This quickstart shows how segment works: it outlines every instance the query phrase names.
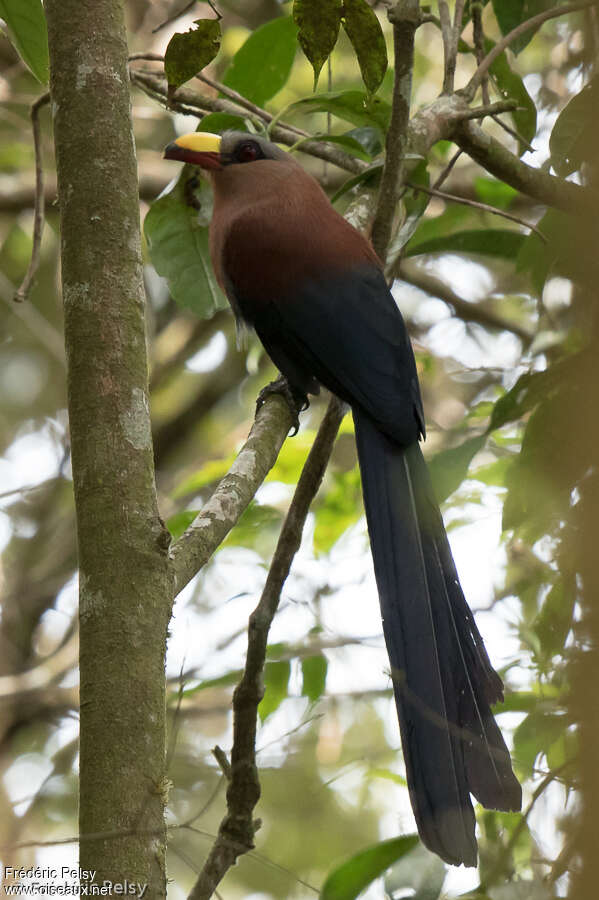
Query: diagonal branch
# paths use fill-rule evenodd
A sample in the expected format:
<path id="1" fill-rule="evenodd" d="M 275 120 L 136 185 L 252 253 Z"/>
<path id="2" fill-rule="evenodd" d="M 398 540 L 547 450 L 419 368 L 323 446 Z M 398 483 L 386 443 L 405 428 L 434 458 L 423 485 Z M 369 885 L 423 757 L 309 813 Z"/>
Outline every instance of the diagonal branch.
<path id="1" fill-rule="evenodd" d="M 288 407 L 282 396 L 272 395 L 259 410 L 247 440 L 230 470 L 223 478 L 208 501 L 186 531 L 171 547 L 169 557 L 175 580 L 175 596 L 184 588 L 208 560 L 237 522 L 275 462 L 281 447 L 291 427 L 291 415 Z"/>
<path id="2" fill-rule="evenodd" d="M 452 138 L 461 149 L 490 173 L 535 200 L 549 206 L 577 216 L 582 210 L 594 215 L 599 205 L 599 199 L 594 191 L 526 164 L 473 122 L 463 121 L 454 128 Z"/>
<path id="3" fill-rule="evenodd" d="M 304 524 L 312 501 L 321 483 L 346 406 L 333 397 L 330 402 L 301 475 L 291 504 L 281 531 L 273 559 L 259 603 L 250 618 L 246 664 L 242 678 L 234 692 L 233 701 L 234 718 L 230 781 L 227 792 L 227 813 L 221 823 L 216 840 L 188 900 L 208 900 L 230 867 L 234 865 L 238 856 L 254 848 L 254 834 L 259 824 L 253 820 L 254 809 L 260 797 L 260 786 L 256 761 L 257 710 L 264 693 L 262 675 L 265 662 L 269 630 L 278 606 L 282 588 L 289 573 L 292 561 L 300 545 Z"/>
<path id="4" fill-rule="evenodd" d="M 181 106 L 186 114 L 197 115 L 200 119 L 205 113 L 216 112 L 223 112 L 238 116 L 250 116 L 249 110 L 230 100 L 216 97 L 209 97 L 185 87 L 180 87 L 174 93 L 169 104 L 166 81 L 161 77 L 149 72 L 141 72 L 130 69 L 131 81 L 148 95 L 171 109 Z M 357 174 L 366 168 L 366 164 L 358 160 L 336 147 L 321 141 L 307 141 L 300 146 L 303 152 L 332 163 L 341 168 Z M 294 145 L 298 139 L 298 131 L 291 126 L 278 123 L 272 128 L 271 136 L 274 141 L 290 146 Z"/>
<path id="5" fill-rule="evenodd" d="M 468 100 L 472 100 L 478 88 L 483 81 L 493 63 L 512 42 L 531 29 L 538 28 L 548 20 L 597 5 L 597 0 L 586 0 L 582 2 L 569 4 L 546 10 L 520 24 L 513 29 L 499 41 L 481 62 L 470 80 L 461 93 Z"/>
<path id="6" fill-rule="evenodd" d="M 438 197 L 445 200 L 467 206 L 502 217 L 521 225 L 535 232 L 546 245 L 547 238 L 534 223 L 532 223 L 504 210 L 496 208 L 489 204 L 456 195 L 442 191 L 436 188 L 431 188 L 408 181 L 405 184 L 415 191 L 420 191 L 428 195 Z"/>

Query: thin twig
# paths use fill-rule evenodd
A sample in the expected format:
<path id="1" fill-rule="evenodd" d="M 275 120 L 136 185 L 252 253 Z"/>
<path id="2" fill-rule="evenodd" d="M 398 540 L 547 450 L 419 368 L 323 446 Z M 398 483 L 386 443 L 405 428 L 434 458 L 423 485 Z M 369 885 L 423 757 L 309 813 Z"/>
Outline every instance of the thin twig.
<path id="1" fill-rule="evenodd" d="M 169 108 L 202 118 L 205 113 L 214 112 L 223 112 L 239 116 L 249 115 L 247 111 L 237 103 L 223 98 L 208 97 L 182 86 L 174 94 L 169 103 Z M 309 141 L 301 144 L 301 151 L 318 158 L 327 160 L 340 168 L 358 174 L 368 167 L 364 162 L 358 160 L 336 147 L 321 141 Z M 147 94 L 166 107 L 168 101 L 167 88 L 164 79 L 149 72 L 140 72 L 130 69 L 131 81 Z M 298 130 L 291 126 L 279 122 L 272 130 L 271 139 L 291 147 L 297 142 Z"/>
<path id="2" fill-rule="evenodd" d="M 267 123 L 273 122 L 273 115 L 266 110 L 258 106 L 250 101 L 237 91 L 208 76 L 203 72 L 196 75 L 197 79 L 214 88 L 234 102 L 235 102 Z M 308 137 L 309 133 L 286 122 L 284 127 L 302 137 Z"/>
<path id="3" fill-rule="evenodd" d="M 451 34 L 451 42 L 449 55 L 447 60 L 444 87 L 444 92 L 451 93 L 454 89 L 455 73 L 457 61 L 459 41 L 461 35 L 464 6 L 464 0 L 456 0 L 454 14 L 453 28 Z"/>
<path id="4" fill-rule="evenodd" d="M 203 72 L 199 72 L 195 77 L 202 82 L 216 90 L 224 96 L 241 106 L 245 109 L 265 122 L 270 123 L 273 118 L 272 114 L 252 102 L 235 90 L 208 76 Z M 156 53 L 146 52 L 148 53 L 137 53 L 133 54 L 128 57 L 129 61 L 148 61 L 164 63 L 164 56 Z M 285 127 L 304 137 L 309 136 L 307 132 L 286 123 Z"/>
<path id="5" fill-rule="evenodd" d="M 537 226 L 513 214 L 497 208 L 489 204 L 441 191 L 435 188 L 431 188 L 418 184 L 410 182 L 406 182 L 407 186 L 416 191 L 421 191 L 432 196 L 436 197 L 497 215 L 517 223 L 535 232 L 544 243 L 547 243 L 547 239 Z"/>
<path id="6" fill-rule="evenodd" d="M 443 93 L 450 93 L 453 89 L 453 84 L 450 75 L 451 66 L 450 61 L 452 51 L 453 35 L 453 29 L 447 0 L 438 0 L 439 17 L 442 37 L 444 48 L 444 70 Z"/>
<path id="7" fill-rule="evenodd" d="M 224 875 L 240 855 L 253 849 L 256 824 L 252 815 L 260 796 L 260 785 L 256 763 L 256 750 L 257 710 L 264 692 L 262 676 L 266 658 L 268 635 L 292 561 L 300 545 L 304 524 L 312 501 L 321 483 L 346 407 L 334 396 L 330 402 L 304 467 L 281 531 L 273 559 L 259 603 L 249 619 L 248 648 L 244 673 L 233 695 L 234 724 L 231 757 L 231 779 L 227 792 L 227 812 L 220 825 L 218 835 L 197 881 L 189 895 L 189 900 L 209 900 Z"/>
<path id="8" fill-rule="evenodd" d="M 480 119 L 502 113 L 515 111 L 518 107 L 516 101 L 512 100 L 502 100 L 487 105 L 459 110 L 454 113 L 454 119 L 456 122 Z"/>
<path id="9" fill-rule="evenodd" d="M 200 72 L 195 77 L 200 81 L 217 90 L 229 99 L 243 107 L 261 119 L 266 122 L 272 121 L 272 115 L 265 110 L 247 100 L 243 95 L 219 82 Z"/>
<path id="10" fill-rule="evenodd" d="M 231 766 L 226 754 L 218 744 L 213 748 L 212 753 L 218 764 L 224 776 L 229 783 L 231 780 Z"/>
<path id="11" fill-rule="evenodd" d="M 463 121 L 453 129 L 452 140 L 476 162 L 496 177 L 535 200 L 547 205 L 578 216 L 583 212 L 595 215 L 599 202 L 597 195 L 591 188 L 582 186 L 528 165 L 511 152 L 501 143 L 473 122 Z"/>
<path id="12" fill-rule="evenodd" d="M 484 33 L 482 21 L 482 11 L 483 9 L 481 0 L 471 3 L 471 9 L 473 28 L 473 38 L 477 65 L 480 66 L 483 61 L 485 56 L 484 41 Z M 488 105 L 489 101 L 488 76 L 486 73 L 481 80 L 482 95 L 483 103 Z"/>
<path id="13" fill-rule="evenodd" d="M 584 2 L 568 4 L 542 12 L 520 24 L 513 29 L 498 42 L 482 61 L 466 86 L 461 92 L 467 100 L 471 101 L 486 74 L 493 63 L 512 42 L 531 29 L 540 27 L 545 22 L 553 18 L 569 14 L 596 5 L 597 0 L 584 0 Z"/>
<path id="14" fill-rule="evenodd" d="M 487 888 L 493 885 L 497 878 L 503 875 L 506 864 L 509 860 L 512 852 L 518 841 L 522 832 L 527 826 L 528 819 L 536 803 L 550 784 L 560 776 L 565 769 L 572 765 L 572 761 L 568 761 L 548 774 L 536 788 L 526 809 L 522 814 L 518 822 L 513 830 L 507 843 L 503 849 L 490 872 L 475 891 L 485 893 Z"/>
<path id="15" fill-rule="evenodd" d="M 21 320 L 25 326 L 45 347 L 48 352 L 64 367 L 66 362 L 63 336 L 39 311 L 34 304 L 15 304 L 14 299 L 14 286 L 0 271 L 0 301 L 4 302 L 11 313 Z"/>
<path id="16" fill-rule="evenodd" d="M 467 301 L 458 295 L 444 282 L 411 261 L 402 260 L 400 265 L 395 272 L 395 276 L 432 296 L 440 299 L 452 308 L 456 317 L 463 321 L 479 324 L 485 327 L 513 333 L 526 345 L 530 344 L 534 335 L 528 330 L 516 323 L 504 318 L 479 304 Z"/>
<path id="17" fill-rule="evenodd" d="M 376 211 L 371 234 L 372 244 L 380 259 L 384 261 L 393 230 L 393 223 L 401 193 L 404 170 L 404 160 L 407 144 L 411 94 L 415 33 L 420 21 L 420 12 L 418 0 L 405 0 L 389 10 L 389 18 L 393 25 L 395 71 L 391 117 L 386 139 L 385 161 L 381 179 Z"/>
<path id="18" fill-rule="evenodd" d="M 462 154 L 462 150 L 458 149 L 453 155 L 443 169 L 433 185 L 433 189 L 439 189 L 451 172 L 456 163 Z"/>
<path id="19" fill-rule="evenodd" d="M 164 63 L 164 56 L 153 52 L 139 52 L 128 55 L 128 62 L 137 61 L 146 61 L 159 62 Z"/>
<path id="20" fill-rule="evenodd" d="M 511 127 L 496 115 L 491 115 L 491 117 L 503 130 L 520 143 L 524 145 L 529 152 L 535 152 L 534 146 L 522 135 L 515 129 Z"/>
<path id="21" fill-rule="evenodd" d="M 33 242 L 31 258 L 26 274 L 20 287 L 15 291 L 14 298 L 15 302 L 23 302 L 27 299 L 40 263 L 41 244 L 44 222 L 45 199 L 41 131 L 39 119 L 39 111 L 51 100 L 48 92 L 38 98 L 31 106 L 30 114 L 31 118 L 33 135 L 35 158 L 35 174 L 36 180 L 35 195 Z"/>
<path id="22" fill-rule="evenodd" d="M 152 29 L 152 35 L 158 32 L 170 24 L 175 21 L 186 13 L 194 6 L 197 0 L 189 0 L 191 1 L 178 11 L 172 14 L 165 20 L 159 25 Z"/>

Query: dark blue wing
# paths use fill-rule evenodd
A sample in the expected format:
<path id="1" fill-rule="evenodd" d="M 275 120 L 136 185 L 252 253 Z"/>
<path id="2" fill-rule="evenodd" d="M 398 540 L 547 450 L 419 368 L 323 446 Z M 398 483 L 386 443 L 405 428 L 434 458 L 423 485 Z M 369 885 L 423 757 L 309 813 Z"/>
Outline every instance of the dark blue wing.
<path id="1" fill-rule="evenodd" d="M 373 266 L 361 266 L 342 273 L 334 273 L 325 278 L 305 282 L 284 298 L 252 305 L 252 324 L 274 362 L 293 384 L 304 391 L 310 379 L 315 379 L 353 406 L 357 405 L 369 414 L 380 428 L 402 445 L 414 443 L 424 431 L 424 420 L 414 357 L 403 319 L 387 286 L 382 271 Z M 240 308 L 244 308 L 243 298 L 237 298 Z"/>

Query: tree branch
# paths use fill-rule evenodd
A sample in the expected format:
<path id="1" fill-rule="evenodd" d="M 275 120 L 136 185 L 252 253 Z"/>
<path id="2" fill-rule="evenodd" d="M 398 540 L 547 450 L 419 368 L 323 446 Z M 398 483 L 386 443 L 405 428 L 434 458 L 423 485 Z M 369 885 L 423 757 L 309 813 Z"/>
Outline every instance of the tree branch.
<path id="1" fill-rule="evenodd" d="M 529 344 L 534 336 L 529 330 L 483 307 L 479 304 L 466 301 L 441 280 L 430 274 L 414 263 L 403 259 L 396 273 L 399 278 L 423 291 L 433 297 L 439 298 L 452 307 L 456 316 L 463 321 L 477 323 L 489 328 L 511 332 L 521 339 L 525 345 Z"/>
<path id="2" fill-rule="evenodd" d="M 35 161 L 35 174 L 36 175 L 34 217 L 33 242 L 31 258 L 25 277 L 21 285 L 14 294 L 14 300 L 21 303 L 27 299 L 39 266 L 42 236 L 44 223 L 44 211 L 45 201 L 41 133 L 39 118 L 39 110 L 50 102 L 50 95 L 48 91 L 38 98 L 31 106 L 30 112 L 33 134 Z"/>
<path id="3" fill-rule="evenodd" d="M 380 259 L 384 260 L 391 237 L 401 189 L 408 132 L 411 92 L 415 32 L 420 22 L 420 12 L 418 0 L 400 0 L 389 12 L 389 18 L 393 26 L 395 70 L 391 119 L 386 139 L 386 151 L 377 204 L 371 235 L 372 244 Z"/>
<path id="4" fill-rule="evenodd" d="M 480 884 L 476 892 L 485 893 L 504 874 L 506 866 L 510 860 L 512 852 L 517 844 L 521 834 L 527 826 L 529 817 L 536 803 L 551 783 L 562 775 L 567 768 L 572 766 L 572 761 L 567 761 L 546 775 L 535 790 L 527 807 L 522 813 L 518 822 L 512 831 L 508 841 L 501 851 L 491 870 Z"/>
<path id="5" fill-rule="evenodd" d="M 454 88 L 455 74 L 458 52 L 459 41 L 462 29 L 462 24 L 464 5 L 464 0 L 456 0 L 454 14 L 453 28 L 450 32 L 449 53 L 446 62 L 445 76 L 443 90 L 448 93 L 453 92 Z"/>
<path id="6" fill-rule="evenodd" d="M 274 118 L 272 114 L 250 101 L 240 93 L 216 80 L 208 76 L 202 71 L 195 76 L 198 80 L 213 88 L 235 103 L 265 122 L 270 123 Z M 136 53 L 129 56 L 129 61 L 133 61 L 144 60 L 164 63 L 164 57 L 159 54 L 153 53 Z M 286 125 L 285 127 L 303 137 L 309 136 L 307 132 L 290 125 Z"/>
<path id="7" fill-rule="evenodd" d="M 46 0 L 44 7 L 47 23 L 60 215 L 62 283 L 68 368 L 68 402 L 80 570 L 79 593 L 81 700 L 79 829 L 81 834 L 80 861 L 83 867 L 97 870 L 99 882 L 123 883 L 126 879 L 148 884 L 148 897 L 161 898 L 166 892 L 165 847 L 165 693 L 164 664 L 173 582 L 168 563 L 169 536 L 160 519 L 155 488 L 148 396 L 145 315 L 137 172 L 132 127 L 123 0 Z M 135 831 L 130 840 L 112 843 L 91 836 L 114 829 Z"/>
<path id="8" fill-rule="evenodd" d="M 468 100 L 472 100 L 475 94 L 493 63 L 512 42 L 531 29 L 540 27 L 545 21 L 597 5 L 597 0 L 584 0 L 584 2 L 569 4 L 542 12 L 521 23 L 513 29 L 498 42 L 482 61 L 466 86 L 460 93 Z"/>
<path id="9" fill-rule="evenodd" d="M 183 589 L 208 560 L 240 518 L 273 465 L 292 424 L 289 408 L 282 397 L 275 395 L 269 398 L 258 411 L 248 438 L 229 472 L 224 477 L 196 518 L 182 536 L 171 546 L 170 555 L 171 566 L 175 579 L 175 595 Z"/>
<path id="10" fill-rule="evenodd" d="M 490 173 L 533 199 L 571 214 L 578 215 L 581 211 L 594 212 L 599 208 L 599 199 L 593 191 L 528 165 L 474 123 L 465 121 L 454 127 L 452 137 L 460 148 Z"/>
<path id="11" fill-rule="evenodd" d="M 433 187 L 432 189 L 419 184 L 408 182 L 405 183 L 415 191 L 420 191 L 431 196 L 435 196 L 448 201 L 457 203 L 502 217 L 519 224 L 535 232 L 545 244 L 548 240 L 536 225 L 525 220 L 520 217 L 503 210 L 496 208 L 489 204 L 445 192 Z"/>
<path id="12" fill-rule="evenodd" d="M 234 693 L 233 699 L 234 721 L 233 745 L 231 755 L 231 776 L 227 792 L 227 813 L 220 825 L 218 836 L 200 875 L 189 896 L 189 900 L 209 900 L 217 886 L 239 855 L 253 849 L 255 832 L 258 825 L 253 819 L 253 813 L 260 796 L 260 786 L 256 762 L 256 748 L 257 710 L 264 693 L 262 676 L 270 627 L 277 609 L 282 588 L 290 569 L 292 561 L 300 545 L 303 528 L 311 503 L 321 483 L 346 407 L 333 396 L 309 454 L 280 534 L 270 570 L 258 605 L 250 617 L 246 663 L 243 676 Z"/>
<path id="13" fill-rule="evenodd" d="M 149 72 L 140 72 L 130 69 L 132 82 L 154 99 L 158 100 L 166 107 L 181 104 L 185 113 L 195 115 L 201 119 L 204 114 L 211 112 L 224 112 L 238 116 L 248 116 L 250 111 L 227 99 L 208 97 L 183 86 L 173 93 L 171 104 L 168 99 L 166 80 Z M 345 153 L 338 148 L 319 141 L 307 141 L 301 145 L 301 151 L 334 164 L 341 168 L 357 174 L 366 168 L 366 164 Z M 288 146 L 294 145 L 298 139 L 298 131 L 289 126 L 278 123 L 271 129 L 271 136 L 273 140 Z"/>
<path id="14" fill-rule="evenodd" d="M 444 49 L 444 70 L 443 93 L 450 94 L 453 89 L 453 83 L 450 74 L 451 65 L 450 62 L 453 40 L 453 29 L 447 0 L 438 0 L 439 19 Z M 455 68 L 455 59 L 454 61 L 454 70 Z"/>

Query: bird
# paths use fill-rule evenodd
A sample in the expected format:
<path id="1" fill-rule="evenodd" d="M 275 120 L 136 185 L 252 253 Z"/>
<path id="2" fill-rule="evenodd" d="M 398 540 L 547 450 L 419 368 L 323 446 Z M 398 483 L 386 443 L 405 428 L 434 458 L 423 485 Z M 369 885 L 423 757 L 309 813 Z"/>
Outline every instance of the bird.
<path id="1" fill-rule="evenodd" d="M 386 281 L 381 262 L 368 239 L 335 211 L 322 187 L 291 154 L 260 135 L 227 130 L 222 136 L 198 131 L 178 137 L 165 148 L 164 157 L 203 168 L 213 185 L 214 207 L 210 228 L 210 254 L 215 274 L 239 323 L 254 330 L 299 405 L 323 386 L 352 408 L 365 511 L 400 731 L 409 796 L 422 843 L 450 865 L 477 866 L 477 846 L 472 795 L 486 808 L 513 812 L 521 809 L 521 787 L 513 772 L 510 755 L 490 706 L 503 700 L 503 683 L 493 668 L 472 613 L 464 596 L 420 444 L 425 437 L 425 423 L 415 360 L 405 323 Z"/>

